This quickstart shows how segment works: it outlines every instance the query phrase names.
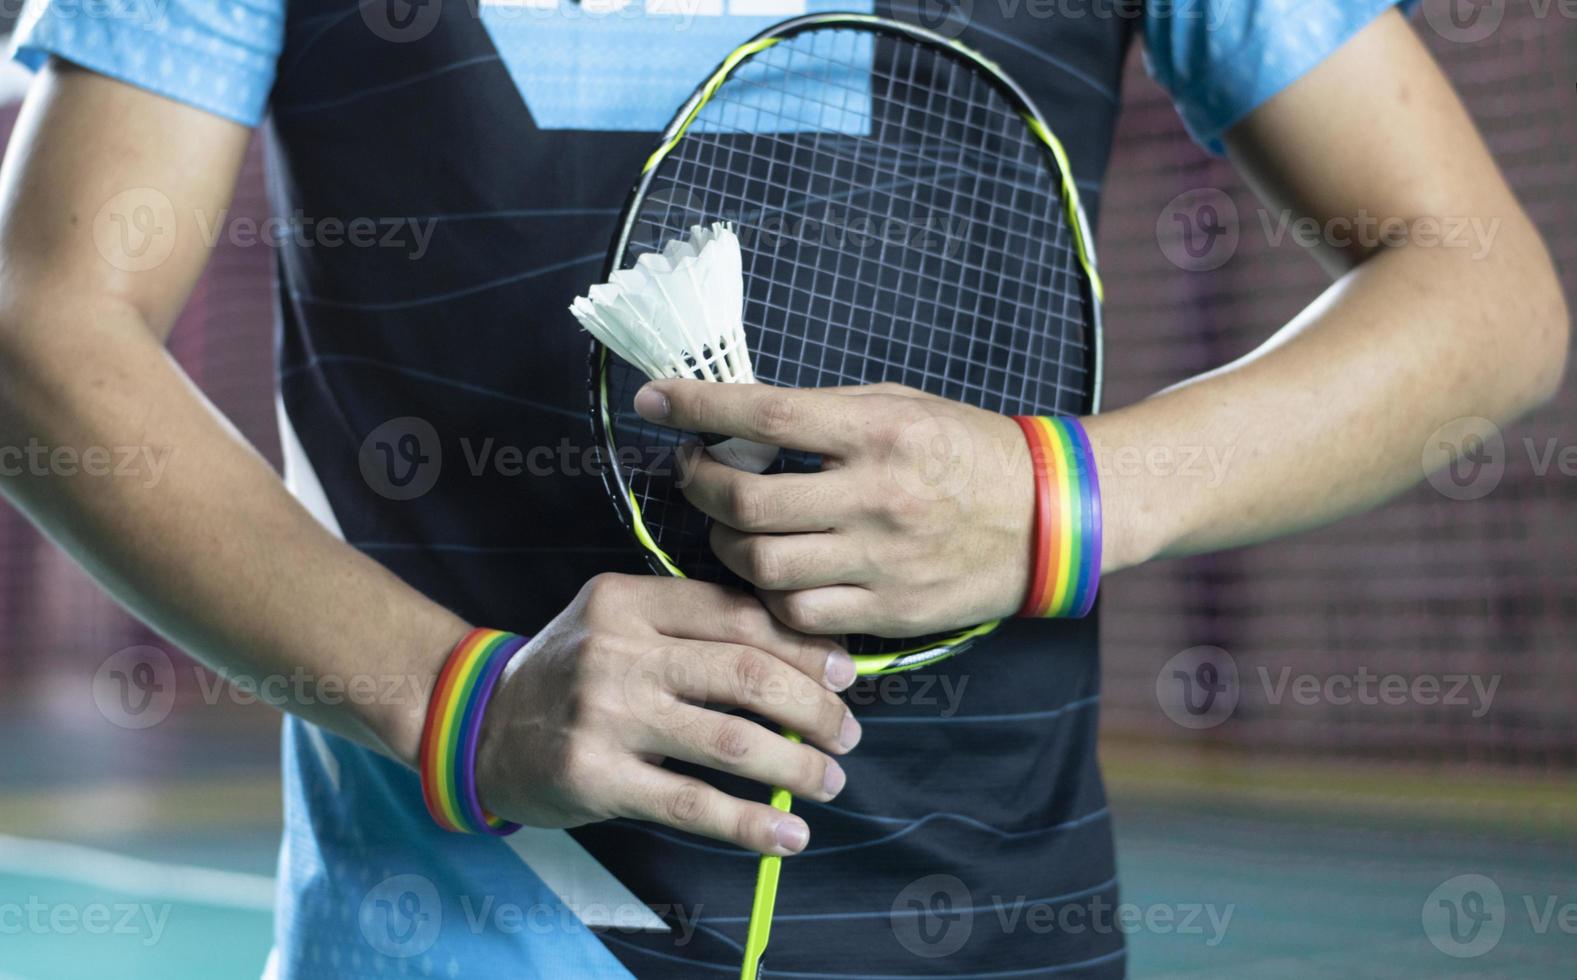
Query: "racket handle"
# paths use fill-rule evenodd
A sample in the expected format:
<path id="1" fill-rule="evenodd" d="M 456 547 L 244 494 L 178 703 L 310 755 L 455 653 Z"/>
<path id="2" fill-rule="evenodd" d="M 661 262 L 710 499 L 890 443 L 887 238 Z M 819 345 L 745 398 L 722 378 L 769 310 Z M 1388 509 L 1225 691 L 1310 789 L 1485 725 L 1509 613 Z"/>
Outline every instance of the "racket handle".
<path id="1" fill-rule="evenodd" d="M 744 955 L 739 980 L 758 980 L 764 966 L 762 959 L 768 943 L 780 876 L 782 856 L 764 854 L 759 859 L 757 880 L 747 932 Z M 790 812 L 793 796 L 788 790 L 778 787 L 771 794 L 770 805 L 783 812 Z M 782 733 L 785 738 L 797 743 L 802 739 L 795 733 L 785 729 Z"/>

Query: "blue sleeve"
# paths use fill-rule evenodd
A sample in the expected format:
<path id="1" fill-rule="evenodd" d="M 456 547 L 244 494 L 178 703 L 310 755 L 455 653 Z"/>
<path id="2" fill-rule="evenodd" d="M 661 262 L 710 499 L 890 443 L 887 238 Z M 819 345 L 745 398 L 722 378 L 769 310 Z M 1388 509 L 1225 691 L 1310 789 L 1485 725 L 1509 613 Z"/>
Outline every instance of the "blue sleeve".
<path id="1" fill-rule="evenodd" d="M 1145 18 L 1145 55 L 1150 74 L 1171 95 L 1191 136 L 1209 152 L 1223 154 L 1222 133 L 1309 71 L 1398 0 L 1148 0 Z"/>
<path id="2" fill-rule="evenodd" d="M 263 117 L 283 43 L 284 0 L 27 0 L 12 40 L 11 56 L 35 71 L 51 54 L 98 73 L 252 127 Z"/>

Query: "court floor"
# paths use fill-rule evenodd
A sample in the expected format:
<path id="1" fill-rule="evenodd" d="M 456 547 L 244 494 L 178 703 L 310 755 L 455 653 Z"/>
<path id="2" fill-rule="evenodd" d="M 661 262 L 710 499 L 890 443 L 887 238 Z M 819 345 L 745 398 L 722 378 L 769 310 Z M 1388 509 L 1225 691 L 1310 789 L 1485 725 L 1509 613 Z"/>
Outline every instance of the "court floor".
<path id="1" fill-rule="evenodd" d="M 1169 778 L 1120 756 L 1108 763 L 1130 952 L 1131 975 L 1137 978 L 1367 978 L 1504 977 L 1522 980 L 1570 980 L 1577 975 L 1577 833 L 1569 786 L 1495 813 L 1464 806 L 1459 820 L 1448 797 L 1370 811 L 1339 805 L 1341 792 L 1319 787 L 1329 771 L 1279 769 L 1282 792 L 1273 778 L 1241 777 L 1253 794 L 1164 763 Z M 0 794 L 0 980 L 68 980 L 98 975 L 130 980 L 224 980 L 257 976 L 270 945 L 272 884 L 278 828 L 278 787 L 264 748 L 241 766 L 192 778 L 126 785 L 96 780 L 87 791 L 39 778 L 31 791 Z M 1494 943 L 1456 944 L 1440 923 L 1441 896 L 1467 875 L 1484 875 L 1497 888 L 1502 934 Z M 1375 785 L 1406 787 L 1405 777 L 1380 775 Z M 6 767 L 14 777 L 27 765 L 14 757 Z M 1488 795 L 1501 800 L 1512 792 L 1503 786 Z M 1442 780 L 1423 782 L 1450 794 Z M 1379 794 L 1357 783 L 1366 800 Z M 1459 954 L 1441 952 L 1431 936 Z"/>

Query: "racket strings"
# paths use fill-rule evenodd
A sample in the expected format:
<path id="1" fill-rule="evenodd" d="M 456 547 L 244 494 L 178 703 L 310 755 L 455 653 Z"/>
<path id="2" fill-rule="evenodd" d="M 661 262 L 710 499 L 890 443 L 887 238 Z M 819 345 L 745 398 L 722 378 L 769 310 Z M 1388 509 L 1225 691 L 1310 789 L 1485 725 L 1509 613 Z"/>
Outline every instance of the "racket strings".
<path id="1" fill-rule="evenodd" d="M 1057 175 L 1017 109 L 986 79 L 950 53 L 860 31 L 818 29 L 786 39 L 749 59 L 720 85 L 658 168 L 634 214 L 623 267 L 702 221 L 732 220 L 740 237 L 746 290 L 745 319 L 756 377 L 768 383 L 801 388 L 894 381 L 1007 414 L 1087 411 L 1093 388 L 1089 296 Z M 688 575 L 715 581 L 735 581 L 709 552 L 707 519 L 683 499 L 675 466 L 623 466 L 625 479 L 650 538 Z M 647 450 L 670 448 L 689 436 L 642 421 L 628 406 L 645 376 L 615 359 L 606 372 L 614 442 Z M 874 653 L 907 648 L 915 642 L 850 638 L 852 652 Z M 784 453 L 778 465 L 789 472 L 815 470 L 820 460 L 803 453 Z"/>

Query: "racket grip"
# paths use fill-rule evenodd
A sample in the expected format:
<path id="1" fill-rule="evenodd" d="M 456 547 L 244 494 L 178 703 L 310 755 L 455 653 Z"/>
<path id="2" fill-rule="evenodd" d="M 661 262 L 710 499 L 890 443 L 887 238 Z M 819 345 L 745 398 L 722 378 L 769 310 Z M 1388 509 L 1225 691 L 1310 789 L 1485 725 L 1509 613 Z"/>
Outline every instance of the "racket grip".
<path id="1" fill-rule="evenodd" d="M 768 944 L 780 877 L 782 856 L 764 854 L 759 859 L 757 880 L 739 980 L 757 980 L 764 968 L 763 956 Z M 790 812 L 793 796 L 788 790 L 777 786 L 770 796 L 770 806 L 785 813 Z M 790 741 L 801 742 L 801 737 L 786 729 L 781 734 Z"/>

